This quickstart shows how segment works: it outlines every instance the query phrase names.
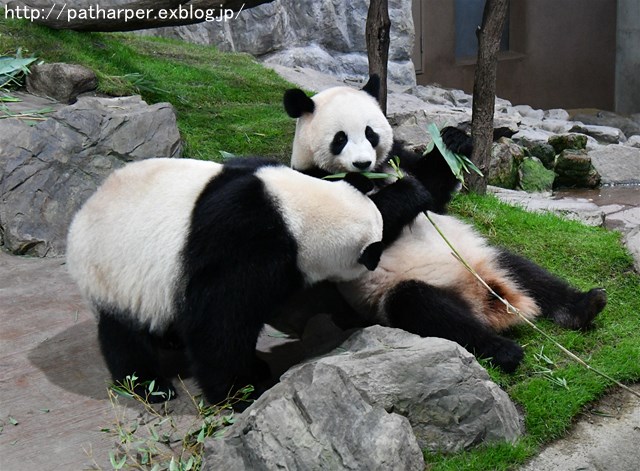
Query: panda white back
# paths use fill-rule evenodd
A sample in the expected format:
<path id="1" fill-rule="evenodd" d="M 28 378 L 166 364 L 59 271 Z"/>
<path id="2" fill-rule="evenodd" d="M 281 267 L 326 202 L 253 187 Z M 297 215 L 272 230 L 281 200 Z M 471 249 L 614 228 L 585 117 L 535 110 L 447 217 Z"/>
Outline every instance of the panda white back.
<path id="1" fill-rule="evenodd" d="M 222 170 L 222 165 L 211 162 L 182 159 L 149 159 L 130 164 L 114 172 L 76 215 L 69 229 L 67 259 L 68 270 L 85 297 L 92 301 L 117 307 L 136 316 L 139 322 L 150 326 L 151 331 L 163 328 L 173 317 L 175 287 L 182 273 L 180 258 L 190 224 L 191 211 L 203 187 Z"/>

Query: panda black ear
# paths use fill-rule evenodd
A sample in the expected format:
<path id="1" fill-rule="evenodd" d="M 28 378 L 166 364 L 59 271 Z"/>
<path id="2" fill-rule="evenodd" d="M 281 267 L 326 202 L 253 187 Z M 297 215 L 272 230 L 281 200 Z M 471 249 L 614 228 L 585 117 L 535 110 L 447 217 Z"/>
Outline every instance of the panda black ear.
<path id="1" fill-rule="evenodd" d="M 378 241 L 373 243 L 366 247 L 361 255 L 358 260 L 359 263 L 365 266 L 368 270 L 372 271 L 376 269 L 380 260 L 381 255 L 384 247 L 382 242 Z"/>
<path id="2" fill-rule="evenodd" d="M 313 113 L 315 108 L 315 103 L 311 98 L 307 96 L 305 92 L 299 89 L 289 89 L 284 92 L 283 102 L 285 110 L 290 117 L 294 118 L 298 118 L 305 113 Z"/>
<path id="3" fill-rule="evenodd" d="M 362 89 L 364 91 L 373 97 L 379 102 L 380 88 L 380 78 L 377 74 L 373 74 L 369 79 Z"/>

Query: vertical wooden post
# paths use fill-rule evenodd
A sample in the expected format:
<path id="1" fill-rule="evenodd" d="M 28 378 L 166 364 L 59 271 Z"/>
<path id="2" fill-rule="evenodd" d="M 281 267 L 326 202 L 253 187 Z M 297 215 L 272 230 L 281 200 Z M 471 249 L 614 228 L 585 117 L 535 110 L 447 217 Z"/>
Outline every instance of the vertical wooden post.
<path id="1" fill-rule="evenodd" d="M 482 24 L 477 32 L 478 40 L 478 54 L 474 80 L 472 116 L 472 131 L 473 151 L 471 159 L 486 176 L 482 177 L 473 173 L 469 175 L 468 182 L 470 190 L 480 194 L 485 194 L 487 185 L 487 177 L 491 155 L 496 87 L 497 63 L 497 55 L 508 9 L 508 0 L 486 0 L 483 15 Z"/>
<path id="2" fill-rule="evenodd" d="M 379 101 L 382 111 L 386 116 L 387 102 L 387 76 L 388 58 L 390 39 L 390 20 L 388 10 L 388 0 L 371 0 L 369 6 L 366 24 L 366 39 L 369 67 L 369 76 L 376 74 L 380 77 L 380 92 Z"/>

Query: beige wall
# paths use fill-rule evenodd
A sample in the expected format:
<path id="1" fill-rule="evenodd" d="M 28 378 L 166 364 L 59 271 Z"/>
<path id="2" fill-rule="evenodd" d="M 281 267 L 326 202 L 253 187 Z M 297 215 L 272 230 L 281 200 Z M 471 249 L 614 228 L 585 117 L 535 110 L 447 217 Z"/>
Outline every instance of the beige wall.
<path id="1" fill-rule="evenodd" d="M 527 104 L 539 108 L 587 108 L 614 109 L 616 30 L 616 0 L 511 0 L 510 19 L 510 51 L 501 53 L 498 66 L 497 95 L 518 104 Z M 473 87 L 474 60 L 455 61 L 454 0 L 414 0 L 422 2 L 421 28 L 423 37 L 422 74 L 417 75 L 419 84 L 437 83 L 443 86 L 462 89 L 470 93 Z M 417 38 L 419 33 L 418 18 L 415 18 Z"/>

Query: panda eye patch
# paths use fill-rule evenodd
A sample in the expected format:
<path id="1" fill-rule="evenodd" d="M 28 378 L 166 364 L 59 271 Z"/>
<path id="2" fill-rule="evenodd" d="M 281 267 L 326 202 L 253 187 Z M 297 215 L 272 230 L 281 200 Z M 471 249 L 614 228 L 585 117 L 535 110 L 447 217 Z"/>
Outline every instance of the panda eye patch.
<path id="1" fill-rule="evenodd" d="M 365 136 L 372 146 L 374 149 L 379 143 L 379 136 L 370 126 L 366 126 L 365 131 Z"/>
<path id="2" fill-rule="evenodd" d="M 330 146 L 330 149 L 333 155 L 339 155 L 342 151 L 346 145 L 348 141 L 348 137 L 344 131 L 340 131 L 335 134 Z"/>

